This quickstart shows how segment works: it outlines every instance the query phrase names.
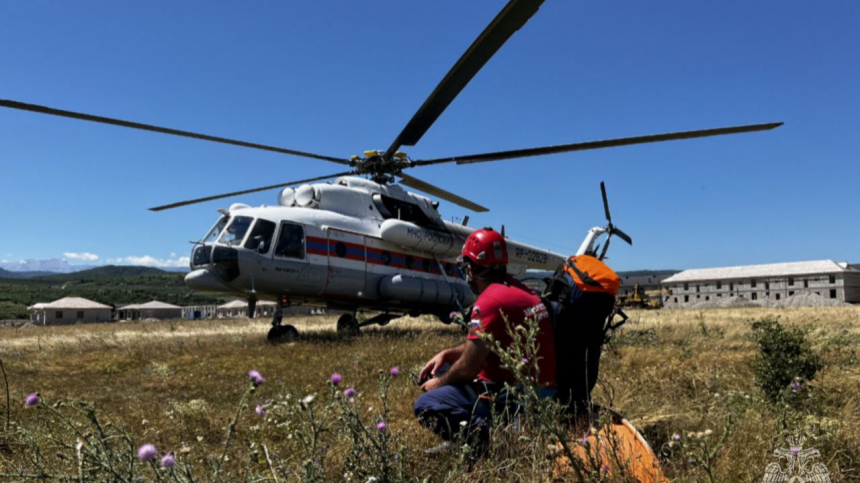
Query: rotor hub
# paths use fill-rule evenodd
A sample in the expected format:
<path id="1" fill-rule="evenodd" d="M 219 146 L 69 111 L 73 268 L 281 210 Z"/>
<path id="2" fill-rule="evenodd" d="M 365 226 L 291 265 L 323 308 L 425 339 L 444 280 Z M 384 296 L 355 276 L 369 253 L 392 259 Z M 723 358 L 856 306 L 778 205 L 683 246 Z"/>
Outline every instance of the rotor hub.
<path id="1" fill-rule="evenodd" d="M 415 165 L 408 157 L 406 153 L 401 152 L 397 152 L 390 158 L 386 158 L 382 151 L 374 150 L 364 151 L 363 156 L 352 156 L 349 162 L 350 166 L 355 167 L 356 174 L 360 174 L 368 175 L 375 183 L 384 184 L 394 182 L 394 176 L 399 174 L 404 169 Z"/>

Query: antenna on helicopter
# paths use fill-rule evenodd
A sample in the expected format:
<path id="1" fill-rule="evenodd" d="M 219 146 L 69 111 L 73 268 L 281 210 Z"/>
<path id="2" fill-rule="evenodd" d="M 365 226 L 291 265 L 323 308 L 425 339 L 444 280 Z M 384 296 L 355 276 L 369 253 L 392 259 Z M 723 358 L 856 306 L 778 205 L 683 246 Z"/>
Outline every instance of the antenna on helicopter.
<path id="1" fill-rule="evenodd" d="M 600 261 L 604 259 L 610 244 L 611 236 L 616 235 L 628 244 L 632 246 L 632 238 L 628 235 L 613 225 L 609 208 L 607 195 L 605 186 L 605 182 L 601 181 L 600 185 L 605 214 L 607 221 L 607 225 L 606 229 L 607 237 L 605 241 L 599 257 Z"/>
<path id="2" fill-rule="evenodd" d="M 464 216 L 464 217 L 461 225 L 465 227 L 466 225 L 467 227 L 470 218 L 469 215 L 468 215 Z"/>

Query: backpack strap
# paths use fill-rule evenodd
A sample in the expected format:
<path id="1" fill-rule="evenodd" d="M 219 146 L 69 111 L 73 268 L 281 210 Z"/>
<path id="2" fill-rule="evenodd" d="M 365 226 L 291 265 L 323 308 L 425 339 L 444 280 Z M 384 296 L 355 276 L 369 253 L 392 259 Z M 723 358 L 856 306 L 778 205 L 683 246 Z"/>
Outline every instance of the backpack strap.
<path id="1" fill-rule="evenodd" d="M 573 259 L 569 259 L 564 263 L 573 270 L 582 282 L 588 285 L 596 287 L 602 288 L 601 284 L 589 276 L 589 274 L 580 270 Z"/>
<path id="2" fill-rule="evenodd" d="M 604 327 L 604 343 L 608 343 L 615 331 L 626 323 L 629 318 L 623 311 L 621 308 L 616 305 L 608 318 Z M 616 316 L 620 317 L 619 322 L 613 323 Z"/>
<path id="3" fill-rule="evenodd" d="M 567 298 L 567 291 L 568 284 L 565 278 L 564 265 L 560 265 L 555 271 L 552 278 L 547 278 L 545 281 L 545 289 L 542 298 L 552 302 L 561 302 Z"/>

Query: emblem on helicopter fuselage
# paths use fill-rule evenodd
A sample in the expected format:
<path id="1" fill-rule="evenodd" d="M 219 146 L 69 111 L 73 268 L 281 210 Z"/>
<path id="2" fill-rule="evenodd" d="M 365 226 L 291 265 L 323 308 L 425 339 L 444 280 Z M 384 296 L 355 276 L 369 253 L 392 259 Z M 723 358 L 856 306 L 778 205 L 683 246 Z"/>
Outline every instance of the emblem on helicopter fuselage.
<path id="1" fill-rule="evenodd" d="M 762 483 L 780 483 L 784 482 L 791 483 L 830 483 L 829 471 L 822 461 L 814 463 L 814 460 L 820 456 L 820 452 L 813 448 L 803 448 L 806 438 L 802 436 L 790 436 L 786 438 L 789 448 L 779 448 L 774 451 L 773 455 L 779 459 L 785 459 L 788 467 L 784 468 L 777 462 L 772 462 L 766 468 Z"/>

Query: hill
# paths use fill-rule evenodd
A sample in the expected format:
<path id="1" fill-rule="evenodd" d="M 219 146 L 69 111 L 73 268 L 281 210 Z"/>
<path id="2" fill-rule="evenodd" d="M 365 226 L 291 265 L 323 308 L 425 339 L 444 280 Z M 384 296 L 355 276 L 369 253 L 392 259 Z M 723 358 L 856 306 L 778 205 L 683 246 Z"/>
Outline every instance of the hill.
<path id="1" fill-rule="evenodd" d="M 140 266 L 124 266 L 109 265 L 67 274 L 50 274 L 42 278 L 49 280 L 54 280 L 58 281 L 63 280 L 91 279 L 102 278 L 115 278 L 132 277 L 146 275 L 166 275 L 170 273 L 157 268 Z"/>
<path id="2" fill-rule="evenodd" d="M 655 277 L 661 279 L 661 280 L 675 274 L 680 272 L 682 270 L 666 269 L 659 270 L 639 270 L 618 272 L 619 276 L 626 277 Z"/>
<path id="3" fill-rule="evenodd" d="M 164 271 L 156 268 L 132 266 L 105 266 L 68 274 L 54 274 L 31 278 L 12 278 L 7 276 L 10 272 L 0 273 L 0 320 L 9 319 L 22 319 L 28 317 L 27 307 L 39 302 L 50 302 L 64 297 L 73 296 L 82 297 L 106 304 L 120 304 L 141 303 L 156 300 L 182 306 L 189 305 L 219 303 L 223 300 L 214 296 L 193 294 L 184 283 L 184 274 Z"/>
<path id="4" fill-rule="evenodd" d="M 0 278 L 19 279 L 24 279 L 45 276 L 49 275 L 53 275 L 55 273 L 43 271 L 35 271 L 15 272 L 7 270 L 0 268 Z"/>
<path id="5" fill-rule="evenodd" d="M 647 270 L 621 271 L 617 272 L 622 281 L 622 285 L 629 286 L 635 283 L 652 283 L 666 278 L 679 272 L 679 270 L 665 269 Z M 554 273 L 550 271 L 536 271 L 528 271 L 525 275 L 518 277 L 522 281 L 533 288 L 542 291 L 545 287 L 543 281 L 546 278 L 551 278 Z"/>

